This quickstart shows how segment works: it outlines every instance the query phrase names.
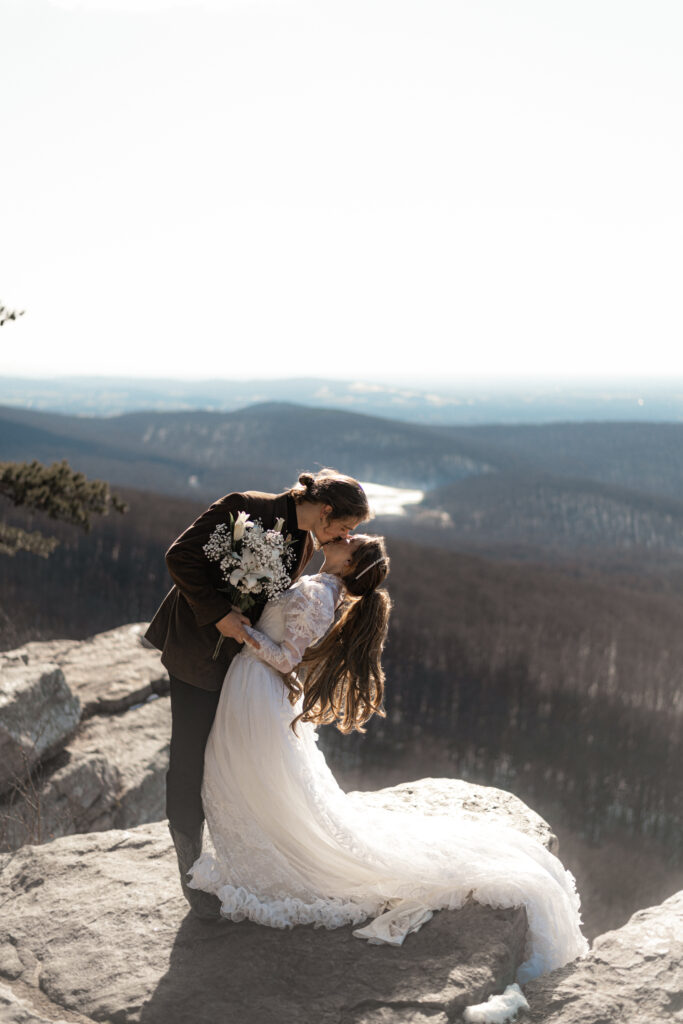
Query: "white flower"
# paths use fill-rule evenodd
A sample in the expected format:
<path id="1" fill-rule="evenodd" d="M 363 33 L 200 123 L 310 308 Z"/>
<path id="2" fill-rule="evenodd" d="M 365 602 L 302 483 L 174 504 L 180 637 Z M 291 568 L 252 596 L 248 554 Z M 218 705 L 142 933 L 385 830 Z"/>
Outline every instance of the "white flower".
<path id="1" fill-rule="evenodd" d="M 238 515 L 233 528 L 233 537 L 235 541 L 241 540 L 244 536 L 245 530 L 248 526 L 252 525 L 249 520 L 249 515 L 246 511 L 242 511 Z"/>
<path id="2" fill-rule="evenodd" d="M 294 553 L 282 534 L 284 520 L 278 519 L 275 529 L 266 530 L 260 521 L 251 521 L 246 512 L 241 512 L 233 523 L 232 531 L 227 524 L 219 524 L 214 530 L 204 548 L 207 558 L 219 563 L 221 578 L 237 595 L 259 596 L 264 600 L 275 597 L 292 583 L 288 572 L 294 560 Z M 242 547 L 240 553 L 232 546 L 237 543 Z"/>
<path id="3" fill-rule="evenodd" d="M 246 569 L 250 569 L 255 568 L 258 564 L 258 560 L 254 552 L 248 548 L 245 547 L 242 554 L 242 566 Z"/>

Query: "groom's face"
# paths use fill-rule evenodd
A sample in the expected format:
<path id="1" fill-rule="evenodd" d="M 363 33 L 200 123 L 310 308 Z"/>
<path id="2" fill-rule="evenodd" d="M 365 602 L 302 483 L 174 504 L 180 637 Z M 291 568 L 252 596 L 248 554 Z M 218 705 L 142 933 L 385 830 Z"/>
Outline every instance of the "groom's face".
<path id="1" fill-rule="evenodd" d="M 334 519 L 330 517 L 331 510 L 328 505 L 321 510 L 319 521 L 314 525 L 314 533 L 319 544 L 325 545 L 333 541 L 341 539 L 347 539 L 351 532 L 360 524 L 360 520 L 344 517 L 338 519 Z"/>

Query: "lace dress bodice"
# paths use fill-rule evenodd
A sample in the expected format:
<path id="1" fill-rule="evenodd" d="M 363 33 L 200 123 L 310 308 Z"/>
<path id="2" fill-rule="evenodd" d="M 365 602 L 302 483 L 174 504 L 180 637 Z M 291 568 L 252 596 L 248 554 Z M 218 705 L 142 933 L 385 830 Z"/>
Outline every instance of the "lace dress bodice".
<path id="1" fill-rule="evenodd" d="M 301 699 L 293 707 L 281 675 L 295 669 L 307 647 L 322 637 L 333 621 L 342 586 L 335 576 L 302 577 L 291 589 L 269 603 L 251 634 L 259 643 L 258 651 L 246 645 L 228 669 L 206 752 L 202 798 L 215 853 L 204 853 L 192 867 L 192 886 L 218 894 L 225 917 L 282 928 L 311 923 L 329 928 L 375 920 L 353 932 L 360 938 L 397 945 L 432 916 L 434 910 L 460 908 L 470 896 L 494 907 L 526 906 L 528 925 L 527 958 L 517 974 L 520 983 L 565 963 L 588 949 L 580 930 L 579 902 L 572 877 L 557 859 L 538 842 L 511 827 L 478 823 L 456 816 L 380 810 L 364 802 L 362 793 L 347 796 L 338 786 L 317 746 L 316 726 L 300 721 L 295 732 L 289 726 L 301 710 Z"/>
<path id="2" fill-rule="evenodd" d="M 321 573 L 315 576 L 304 576 L 289 589 L 267 604 L 255 628 L 245 626 L 245 631 L 260 643 L 258 652 L 246 643 L 240 657 L 256 657 L 281 673 L 288 673 L 299 664 L 306 649 L 325 634 L 333 621 L 336 606 L 342 592 L 342 584 L 339 578 L 330 574 Z"/>

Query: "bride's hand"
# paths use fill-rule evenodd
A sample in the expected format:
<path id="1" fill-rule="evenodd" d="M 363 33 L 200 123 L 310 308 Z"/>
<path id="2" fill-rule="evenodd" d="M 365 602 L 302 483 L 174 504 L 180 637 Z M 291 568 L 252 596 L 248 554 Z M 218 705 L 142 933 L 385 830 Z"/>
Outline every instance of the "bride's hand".
<path id="1" fill-rule="evenodd" d="M 250 620 L 245 615 L 238 611 L 234 610 L 215 623 L 216 627 L 223 636 L 232 638 L 241 643 L 248 643 L 252 646 L 258 648 L 257 642 L 247 634 L 243 627 L 250 624 Z"/>

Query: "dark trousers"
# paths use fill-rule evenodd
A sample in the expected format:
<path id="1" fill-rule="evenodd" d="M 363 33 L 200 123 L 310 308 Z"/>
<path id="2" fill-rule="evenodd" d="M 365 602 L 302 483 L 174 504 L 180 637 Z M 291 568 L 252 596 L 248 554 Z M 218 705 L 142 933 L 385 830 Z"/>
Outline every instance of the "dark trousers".
<path id="1" fill-rule="evenodd" d="M 172 726 L 168 772 L 166 778 L 166 813 L 171 825 L 179 831 L 190 834 L 204 821 L 204 813 L 201 798 L 205 748 L 214 719 L 221 691 L 206 691 L 170 676 L 170 692 L 172 716 Z"/>

